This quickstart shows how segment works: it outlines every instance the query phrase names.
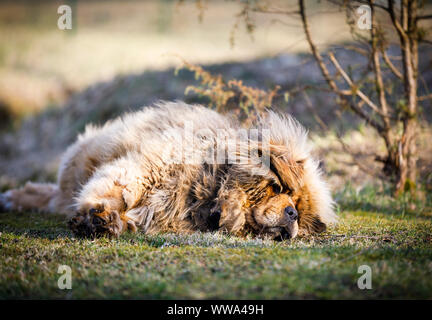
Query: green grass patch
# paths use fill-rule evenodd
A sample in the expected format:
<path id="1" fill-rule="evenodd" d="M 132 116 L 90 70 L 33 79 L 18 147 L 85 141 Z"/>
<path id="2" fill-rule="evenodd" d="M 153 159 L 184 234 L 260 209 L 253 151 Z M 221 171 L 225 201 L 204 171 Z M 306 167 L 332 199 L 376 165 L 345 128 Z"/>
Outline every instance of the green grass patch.
<path id="1" fill-rule="evenodd" d="M 237 238 L 214 233 L 198 233 L 191 235 L 164 234 L 149 236 L 142 234 L 127 234 L 118 239 L 107 239 L 87 240 L 74 238 L 67 228 L 63 216 L 29 213 L 0 213 L 0 298 L 35 298 L 78 299 L 96 298 L 129 299 L 145 298 L 156 299 L 199 299 L 224 298 L 228 299 L 345 298 L 351 299 L 386 298 L 432 298 L 432 223 L 428 216 L 396 215 L 364 211 L 343 211 L 339 224 L 324 234 L 281 243 L 266 240 Z M 59 265 L 69 265 L 72 270 L 72 290 L 60 290 L 56 284 L 60 276 L 57 272 Z M 360 290 L 357 285 L 359 265 L 369 265 L 372 270 L 372 290 Z"/>

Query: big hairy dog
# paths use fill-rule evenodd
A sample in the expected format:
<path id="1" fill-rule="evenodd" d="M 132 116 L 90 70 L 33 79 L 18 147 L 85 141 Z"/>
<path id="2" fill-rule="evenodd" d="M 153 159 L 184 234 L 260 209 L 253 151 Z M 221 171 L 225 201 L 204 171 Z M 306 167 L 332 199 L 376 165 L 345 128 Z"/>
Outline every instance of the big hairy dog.
<path id="1" fill-rule="evenodd" d="M 288 239 L 300 234 L 318 233 L 324 231 L 327 225 L 336 220 L 331 195 L 319 169 L 317 161 L 312 157 L 304 128 L 291 117 L 277 114 L 270 111 L 260 117 L 252 127 L 244 129 L 234 120 L 201 106 L 174 102 L 160 104 L 127 114 L 100 127 L 90 125 L 66 151 L 60 165 L 57 184 L 28 183 L 20 189 L 9 190 L 0 196 L 0 203 L 5 209 L 19 211 L 32 210 L 66 214 L 69 218 L 69 225 L 75 234 L 82 236 L 119 235 L 127 230 L 150 233 L 165 232 L 222 231 L 241 236 L 249 234 L 276 239 Z"/>

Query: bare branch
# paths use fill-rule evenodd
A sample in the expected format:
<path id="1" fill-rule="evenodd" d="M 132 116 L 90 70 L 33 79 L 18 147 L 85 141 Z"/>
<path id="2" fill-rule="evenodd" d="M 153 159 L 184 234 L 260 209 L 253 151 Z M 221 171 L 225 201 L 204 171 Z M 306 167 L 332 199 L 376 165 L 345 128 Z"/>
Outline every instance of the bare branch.
<path id="1" fill-rule="evenodd" d="M 416 99 L 419 101 L 432 100 L 432 93 L 430 94 L 422 96 L 420 96 Z"/>
<path id="2" fill-rule="evenodd" d="M 304 2 L 303 0 L 299 0 L 300 9 L 300 13 L 302 20 L 306 38 L 310 46 L 312 53 L 315 58 L 322 73 L 325 79 L 329 85 L 335 92 L 339 92 L 340 91 L 338 87 L 335 82 L 330 75 L 329 71 L 326 67 L 324 62 L 316 46 L 311 37 L 311 35 L 308 22 L 306 18 L 304 6 Z"/>
<path id="3" fill-rule="evenodd" d="M 397 31 L 398 35 L 402 38 L 405 38 L 406 36 L 405 30 L 403 29 L 401 25 L 397 19 L 394 9 L 393 2 L 393 0 L 388 0 L 388 11 L 392 22 Z"/>
<path id="4" fill-rule="evenodd" d="M 374 0 L 369 0 L 371 7 L 371 20 L 372 28 L 370 29 L 371 39 L 371 52 L 373 64 L 374 71 L 376 80 L 376 90 L 379 98 L 382 114 L 381 114 L 383 122 L 387 132 L 387 134 L 390 129 L 389 114 L 386 96 L 385 95 L 384 85 L 383 81 L 382 76 L 379 53 L 377 48 L 378 36 L 377 29 L 378 25 L 375 19 L 375 9 L 372 5 Z"/>
<path id="5" fill-rule="evenodd" d="M 351 45 L 344 45 L 343 48 L 349 50 L 353 51 L 364 56 L 369 57 L 369 53 L 368 50 L 355 46 Z"/>
<path id="6" fill-rule="evenodd" d="M 417 22 L 419 20 L 429 19 L 432 19 L 432 15 L 425 15 L 421 16 L 417 16 L 416 18 Z"/>
<path id="7" fill-rule="evenodd" d="M 389 11 L 389 7 L 387 7 L 383 5 L 376 3 L 370 3 L 370 1 L 366 0 L 356 0 L 355 2 L 369 5 L 370 7 L 374 7 L 379 8 L 387 12 Z"/>
<path id="8" fill-rule="evenodd" d="M 358 160 L 358 156 L 351 149 L 343 140 L 343 139 L 338 132 L 336 135 L 338 141 L 341 145 L 344 151 L 351 156 L 352 162 L 359 167 L 359 169 L 368 174 L 372 176 L 377 177 L 383 180 L 385 180 L 389 178 L 385 176 L 382 173 L 371 170 L 370 166 L 365 165 L 360 161 Z"/>
<path id="9" fill-rule="evenodd" d="M 261 13 L 273 14 L 288 15 L 298 15 L 300 12 L 296 10 L 297 11 L 286 11 L 279 9 L 267 9 L 260 7 L 255 7 L 251 9 L 251 11 Z"/>
<path id="10" fill-rule="evenodd" d="M 426 39 L 422 39 L 418 41 L 424 43 L 431 45 L 432 45 L 432 41 Z"/>
<path id="11" fill-rule="evenodd" d="M 337 60 L 332 52 L 329 52 L 329 57 L 335 67 L 342 76 L 349 86 L 355 91 L 350 93 L 358 96 L 362 100 L 373 110 L 380 115 L 385 118 L 388 118 L 388 115 L 383 113 L 378 107 L 375 103 L 374 103 L 359 89 L 357 87 L 353 82 L 346 72 L 343 69 Z"/>
<path id="12" fill-rule="evenodd" d="M 420 96 L 419 96 L 417 100 L 419 101 L 423 101 L 427 100 L 432 99 L 432 94 L 425 79 L 424 78 L 420 72 L 419 74 L 419 78 L 422 83 L 423 86 L 426 91 L 426 95 Z"/>
<path id="13" fill-rule="evenodd" d="M 386 64 L 396 77 L 402 80 L 403 79 L 403 75 L 402 74 L 391 61 L 385 49 L 385 48 L 382 47 L 381 52 L 384 60 Z"/>
<path id="14" fill-rule="evenodd" d="M 321 118 L 316 111 L 314 107 L 306 90 L 305 89 L 302 93 L 306 102 L 306 106 L 313 116 L 315 120 L 319 125 L 321 128 L 323 132 L 328 131 L 329 127 L 326 124 Z"/>
<path id="15" fill-rule="evenodd" d="M 388 177 L 387 177 L 383 174 L 381 172 L 377 172 L 366 165 L 358 159 L 358 153 L 354 152 L 344 141 L 342 136 L 341 136 L 340 132 L 336 132 L 336 138 L 339 143 L 344 151 L 351 156 L 351 160 L 350 164 L 354 164 L 358 166 L 361 171 L 372 176 L 377 177 L 383 180 L 388 180 Z M 335 112 L 336 116 L 341 120 L 342 120 L 341 113 L 339 112 Z M 341 122 L 343 129 L 343 122 Z M 345 132 L 347 130 L 341 129 Z"/>
<path id="16" fill-rule="evenodd" d="M 343 103 L 347 105 L 358 115 L 365 120 L 379 132 L 382 133 L 383 129 L 382 125 L 375 120 L 363 109 L 358 105 L 351 101 L 346 98 L 346 93 L 342 92 L 339 88 L 336 83 L 331 76 L 315 44 L 312 39 L 308 22 L 306 16 L 305 11 L 304 0 L 299 0 L 299 5 L 301 18 L 305 34 L 313 55 L 317 62 L 323 76 L 330 87 L 336 94 L 338 94 Z"/>

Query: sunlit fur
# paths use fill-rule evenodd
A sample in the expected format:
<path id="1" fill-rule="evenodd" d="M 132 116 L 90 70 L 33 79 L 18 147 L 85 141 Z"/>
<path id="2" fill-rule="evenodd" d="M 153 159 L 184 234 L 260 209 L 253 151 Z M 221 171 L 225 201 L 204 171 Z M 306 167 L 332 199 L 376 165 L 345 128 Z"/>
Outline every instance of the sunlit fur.
<path id="1" fill-rule="evenodd" d="M 28 183 L 23 188 L 9 191 L 0 196 L 0 201 L 7 210 L 35 210 L 69 214 L 71 228 L 77 235 L 90 236 L 105 234 L 117 236 L 127 230 L 141 230 L 147 233 L 164 232 L 183 232 L 220 230 L 242 236 L 249 234 L 277 238 L 288 226 L 288 221 L 284 209 L 290 205 L 298 211 L 299 219 L 289 226 L 288 238 L 301 234 L 317 233 L 325 230 L 326 225 L 336 221 L 329 189 L 323 179 L 316 160 L 311 157 L 306 131 L 293 118 L 268 111 L 254 125 L 259 135 L 239 139 L 240 123 L 201 106 L 189 105 L 179 102 L 172 102 L 144 108 L 140 111 L 127 114 L 100 127 L 90 125 L 65 152 L 59 169 L 57 185 Z M 202 160 L 208 155 L 209 145 L 224 149 L 229 158 L 234 156 L 245 161 L 234 163 L 209 164 Z M 188 156 L 194 150 L 196 159 L 195 163 L 172 163 L 173 157 L 184 156 L 179 151 L 179 144 Z M 244 144 L 256 151 L 253 156 L 242 148 L 235 150 L 224 144 L 220 137 L 221 132 L 238 146 Z M 193 124 L 193 135 L 186 134 L 185 125 Z M 261 158 L 267 156 L 270 161 L 263 171 Z M 269 141 L 271 145 L 265 146 L 263 141 Z"/>

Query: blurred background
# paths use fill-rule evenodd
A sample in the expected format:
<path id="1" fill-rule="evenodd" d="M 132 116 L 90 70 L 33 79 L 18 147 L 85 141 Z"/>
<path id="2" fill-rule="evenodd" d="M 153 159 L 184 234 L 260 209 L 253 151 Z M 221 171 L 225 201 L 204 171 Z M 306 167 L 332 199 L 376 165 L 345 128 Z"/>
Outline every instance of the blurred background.
<path id="1" fill-rule="evenodd" d="M 300 24 L 293 19 L 291 26 L 270 16 L 260 16 L 257 22 L 260 26 L 252 35 L 248 34 L 242 25 L 235 30 L 236 15 L 242 7 L 235 1 L 216 0 L 205 2 L 205 7 L 201 8 L 193 1 L 162 0 L 90 1 L 13 1 L 0 1 L 0 34 L 2 39 L 0 50 L 0 99 L 7 108 L 17 116 L 25 115 L 63 104 L 72 94 L 96 82 L 112 80 L 115 76 L 152 70 L 166 70 L 179 64 L 181 57 L 192 63 L 205 64 L 248 61 L 264 57 L 274 57 L 282 54 L 303 52 L 308 50 Z M 323 43 L 343 41 L 350 38 L 344 15 L 333 8 L 332 12 L 316 15 L 312 21 L 314 35 Z M 73 13 L 73 30 L 59 30 L 56 23 L 60 16 L 56 9 L 63 3 L 71 6 Z M 322 9 L 330 6 L 316 4 L 309 9 Z M 235 44 L 231 44 L 231 33 L 235 32 Z M 291 1 L 293 7 L 297 1 Z"/>
<path id="2" fill-rule="evenodd" d="M 162 99 L 207 103 L 200 96 L 185 93 L 186 87 L 196 84 L 195 74 L 186 70 L 175 72 L 184 59 L 226 79 L 242 79 L 247 85 L 269 90 L 278 84 L 285 90 L 312 84 L 323 84 L 323 79 L 311 55 L 299 19 L 291 16 L 258 14 L 254 16 L 253 32 L 248 32 L 247 27 L 239 18 L 242 8 L 241 2 L 220 0 L 198 1 L 152 0 L 84 1 L 30 1 L 14 0 L 0 2 L 0 190 L 16 186 L 27 180 L 54 181 L 60 154 L 90 122 L 102 123 L 126 111 L 133 110 Z M 274 108 L 294 115 L 311 130 L 311 136 L 317 148 L 316 153 L 323 161 L 323 167 L 330 176 L 334 190 L 346 190 L 348 185 L 355 190 L 366 190 L 371 185 L 385 190 L 385 186 L 373 174 L 381 169 L 371 155 L 383 148 L 381 140 L 370 129 L 347 112 L 340 119 L 334 115 L 335 107 L 334 96 L 324 90 L 275 100 Z M 365 62 L 363 58 L 343 49 L 341 45 L 352 41 L 345 13 L 329 1 L 307 1 L 312 36 L 321 49 L 335 48 L 341 62 L 353 64 Z M 420 143 L 420 169 L 428 184 L 430 180 L 430 124 L 422 128 Z M 431 46 L 420 48 L 420 64 L 424 77 L 423 81 L 432 85 Z M 62 3 L 72 7 L 72 30 L 60 30 L 57 25 L 60 14 L 56 11 Z M 356 161 L 341 147 L 336 138 L 338 131 L 355 150 Z M 297 1 L 275 1 L 271 2 L 275 7 L 296 8 Z M 424 121 L 430 121 L 430 101 L 424 101 Z M 357 164 L 361 161 L 371 171 L 367 174 Z M 320 125 L 316 115 L 329 126 L 325 131 Z"/>

